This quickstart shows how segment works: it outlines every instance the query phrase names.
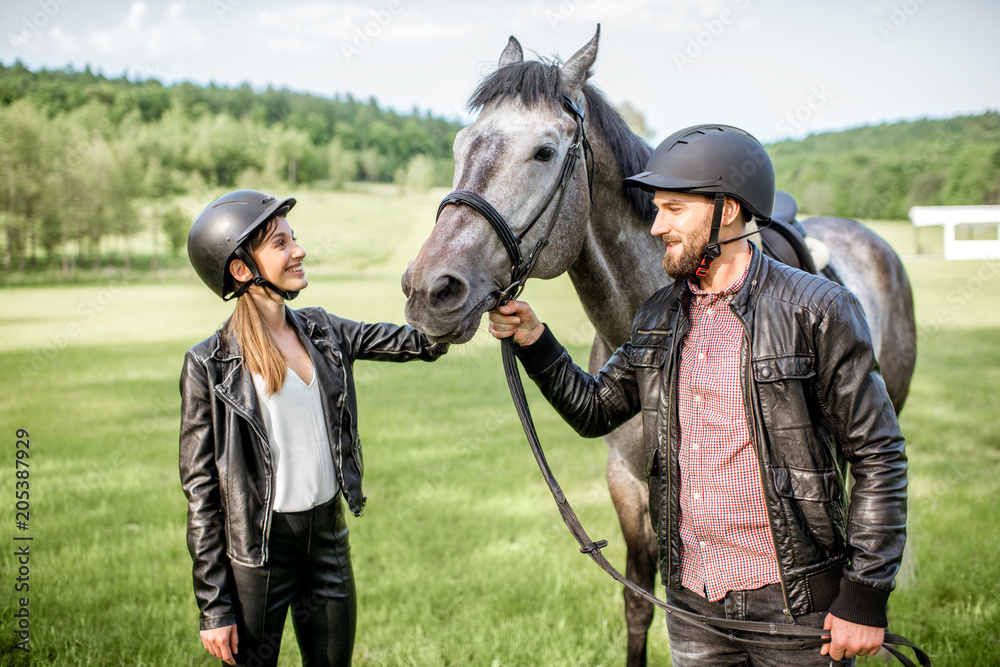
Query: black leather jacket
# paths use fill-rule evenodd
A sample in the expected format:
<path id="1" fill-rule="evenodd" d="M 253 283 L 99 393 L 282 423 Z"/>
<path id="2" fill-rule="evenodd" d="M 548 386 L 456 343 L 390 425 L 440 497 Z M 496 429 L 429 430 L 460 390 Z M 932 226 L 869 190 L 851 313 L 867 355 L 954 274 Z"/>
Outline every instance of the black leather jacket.
<path id="1" fill-rule="evenodd" d="M 743 401 L 757 460 L 789 616 L 830 609 L 839 618 L 872 626 L 886 627 L 885 608 L 901 558 L 905 539 L 907 467 L 903 439 L 873 353 L 869 329 L 857 298 L 841 286 L 768 259 L 754 245 L 749 277 L 729 305 L 746 329 L 741 353 Z M 679 431 L 675 391 L 681 345 L 688 329 L 687 306 L 691 295 L 685 281 L 658 291 L 638 310 L 629 339 L 594 378 L 575 365 L 548 330 L 533 346 L 514 348 L 531 377 L 567 422 L 585 437 L 605 435 L 641 411 L 652 521 L 660 549 L 660 569 L 664 582 L 679 588 Z M 848 503 L 844 480 L 846 460 L 856 480 Z"/>
<path id="2" fill-rule="evenodd" d="M 187 542 L 193 561 L 194 590 L 200 609 L 201 630 L 235 624 L 229 561 L 256 568 L 267 561 L 273 487 L 269 445 L 251 375 L 244 365 L 236 341 L 220 332 L 187 351 L 179 384 L 182 398 L 179 463 L 181 483 L 188 500 Z M 362 515 L 366 499 L 362 492 L 363 459 L 357 429 L 357 409 L 352 366 L 354 359 L 405 361 L 413 359 L 433 360 L 445 353 L 447 345 L 431 344 L 424 335 L 409 327 L 390 324 L 367 324 L 341 319 L 317 308 L 286 309 L 287 317 L 297 330 L 313 364 L 319 385 L 337 479 L 352 513 Z"/>

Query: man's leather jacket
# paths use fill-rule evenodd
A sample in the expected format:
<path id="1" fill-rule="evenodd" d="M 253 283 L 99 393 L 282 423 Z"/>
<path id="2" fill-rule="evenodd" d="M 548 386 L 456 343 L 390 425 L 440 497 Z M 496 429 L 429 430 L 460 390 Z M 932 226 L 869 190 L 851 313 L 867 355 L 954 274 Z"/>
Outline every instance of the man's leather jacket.
<path id="1" fill-rule="evenodd" d="M 857 299 L 842 286 L 765 258 L 754 245 L 747 282 L 728 304 L 745 328 L 741 354 L 743 400 L 757 461 L 789 617 L 827 609 L 842 619 L 871 626 L 887 626 L 885 608 L 901 558 L 905 538 L 907 469 L 903 438 L 879 371 L 863 311 Z M 688 329 L 687 307 L 691 294 L 685 280 L 656 292 L 637 312 L 629 341 L 616 351 L 595 378 L 576 366 L 548 330 L 533 345 L 514 348 L 529 374 L 564 419 L 587 438 L 605 435 L 641 411 L 651 518 L 659 545 L 661 577 L 678 588 L 681 541 L 678 530 L 679 496 L 677 377 L 681 346 Z M 844 484 L 845 460 L 855 479 L 849 504 Z"/>
<path id="2" fill-rule="evenodd" d="M 201 630 L 235 624 L 229 561 L 256 568 L 266 562 L 273 497 L 273 472 L 270 451 L 252 377 L 243 363 L 236 341 L 221 331 L 187 351 L 180 380 L 181 418 L 179 467 L 183 489 L 188 500 L 187 543 L 192 556 L 195 594 L 199 604 Z M 353 514 L 362 515 L 366 499 L 362 492 L 363 459 L 357 429 L 357 410 L 352 364 L 357 359 L 404 361 L 414 359 L 433 360 L 445 353 L 447 345 L 429 343 L 426 337 L 410 327 L 391 324 L 365 324 L 338 318 L 318 308 L 286 309 L 288 320 L 296 328 L 313 364 L 319 386 L 338 484 Z"/>

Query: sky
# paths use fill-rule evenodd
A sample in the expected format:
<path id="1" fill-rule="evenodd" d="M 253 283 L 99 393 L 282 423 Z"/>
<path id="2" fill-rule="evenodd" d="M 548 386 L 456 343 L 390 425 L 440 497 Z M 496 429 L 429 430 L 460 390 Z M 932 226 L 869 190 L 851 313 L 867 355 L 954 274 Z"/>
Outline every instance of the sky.
<path id="1" fill-rule="evenodd" d="M 326 96 L 347 94 L 407 113 L 416 108 L 468 124 L 473 118 L 464 106 L 478 82 L 494 69 L 510 34 L 518 38 L 528 58 L 556 56 L 566 60 L 587 42 L 601 24 L 601 39 L 592 81 L 615 105 L 627 102 L 644 115 L 654 145 L 674 131 L 700 122 L 725 123 L 744 128 L 766 143 L 824 131 L 926 117 L 939 118 L 1000 109 L 1000 0 L 797 0 L 711 0 L 675 2 L 663 0 L 553 0 L 493 2 L 430 0 L 375 0 L 368 2 L 221 0 L 105 0 L 4 0 L 0 12 L 0 61 L 8 65 L 19 59 L 29 68 L 89 67 L 106 75 L 236 86 L 248 81 L 254 88 L 279 87 Z"/>

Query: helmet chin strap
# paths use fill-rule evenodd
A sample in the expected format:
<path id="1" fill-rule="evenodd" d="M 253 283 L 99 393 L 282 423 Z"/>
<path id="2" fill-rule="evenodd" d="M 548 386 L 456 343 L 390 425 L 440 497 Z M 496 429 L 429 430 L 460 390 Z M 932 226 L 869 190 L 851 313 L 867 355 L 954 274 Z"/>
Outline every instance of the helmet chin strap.
<path id="1" fill-rule="evenodd" d="M 721 226 L 721 222 L 724 206 L 725 195 L 720 193 L 715 193 L 714 206 L 712 223 L 709 240 L 703 251 L 699 265 L 695 271 L 695 275 L 700 278 L 707 276 L 712 262 L 721 254 L 721 246 L 719 242 L 719 234 Z"/>
<path id="2" fill-rule="evenodd" d="M 234 254 L 246 265 L 252 276 L 252 279 L 245 282 L 229 297 L 226 300 L 237 298 L 247 292 L 251 285 L 261 286 L 269 289 L 286 300 L 293 300 L 299 295 L 299 291 L 289 291 L 283 290 L 261 276 L 257 266 L 250 254 L 246 252 L 242 246 L 236 248 Z"/>
<path id="3" fill-rule="evenodd" d="M 700 278 L 707 276 L 710 266 L 714 259 L 721 255 L 721 245 L 737 241 L 758 233 L 770 224 L 770 220 L 759 223 L 756 230 L 721 242 L 718 239 L 721 226 L 721 221 L 725 198 L 725 194 L 717 193 L 714 200 L 713 218 L 709 241 L 704 250 L 700 263 L 695 272 L 696 276 Z"/>

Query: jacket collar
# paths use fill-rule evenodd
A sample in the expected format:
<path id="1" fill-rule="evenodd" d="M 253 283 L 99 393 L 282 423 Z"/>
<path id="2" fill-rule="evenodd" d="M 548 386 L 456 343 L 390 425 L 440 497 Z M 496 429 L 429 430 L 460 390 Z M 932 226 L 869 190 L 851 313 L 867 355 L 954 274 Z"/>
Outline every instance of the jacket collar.
<path id="1" fill-rule="evenodd" d="M 235 408 L 243 412 L 245 417 L 251 421 L 262 435 L 266 432 L 256 392 L 251 373 L 246 370 L 237 343 L 233 337 L 220 330 L 218 334 L 219 346 L 213 356 L 223 364 L 225 375 L 222 380 L 214 389 L 215 393 L 231 404 Z"/>
<path id="2" fill-rule="evenodd" d="M 294 310 L 285 305 L 286 317 L 288 320 L 301 336 L 305 336 L 311 340 L 316 341 L 315 331 L 317 327 L 316 323 L 309 318 L 303 317 Z"/>
<path id="3" fill-rule="evenodd" d="M 242 362 L 243 358 L 239 345 L 235 337 L 222 328 L 217 333 L 215 346 L 211 354 L 212 358 L 223 363 L 225 376 L 215 388 L 216 392 L 236 408 L 244 412 L 259 429 L 262 434 L 265 430 L 257 394 L 252 375 Z M 300 320 L 291 309 L 285 306 L 286 317 L 303 338 L 303 328 Z M 313 346 L 302 340 L 316 368 L 316 355 L 312 355 Z M 310 331 L 316 327 L 309 327 Z"/>
<path id="4" fill-rule="evenodd" d="M 745 315 L 749 308 L 751 300 L 757 291 L 757 286 L 763 276 L 762 271 L 766 271 L 761 250 L 752 241 L 748 241 L 751 251 L 750 263 L 744 283 L 732 297 L 731 306 L 738 313 Z M 684 280 L 680 297 L 685 315 L 687 314 L 689 306 L 693 293 L 687 280 Z"/>
<path id="5" fill-rule="evenodd" d="M 763 276 L 762 272 L 764 263 L 762 253 L 758 246 L 748 239 L 751 251 L 751 255 L 750 264 L 745 282 L 739 290 L 733 296 L 731 304 L 736 312 L 744 314 L 749 310 L 752 299 L 756 293 L 758 284 Z"/>

